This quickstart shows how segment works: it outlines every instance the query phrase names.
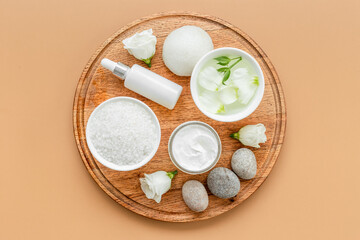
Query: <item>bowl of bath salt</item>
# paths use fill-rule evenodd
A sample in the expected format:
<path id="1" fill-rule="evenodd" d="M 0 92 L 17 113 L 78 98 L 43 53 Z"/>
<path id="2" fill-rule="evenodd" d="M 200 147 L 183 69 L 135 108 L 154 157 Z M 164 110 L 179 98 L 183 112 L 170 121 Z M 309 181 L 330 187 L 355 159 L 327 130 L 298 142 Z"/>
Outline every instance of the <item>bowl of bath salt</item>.
<path id="1" fill-rule="evenodd" d="M 95 108 L 88 120 L 86 130 L 86 138 L 87 144 L 93 156 L 103 165 L 114 170 L 121 171 L 128 171 L 140 168 L 150 161 L 156 153 L 160 143 L 161 130 L 159 122 L 154 112 L 143 102 L 134 98 L 128 97 L 115 97 L 105 101 Z"/>

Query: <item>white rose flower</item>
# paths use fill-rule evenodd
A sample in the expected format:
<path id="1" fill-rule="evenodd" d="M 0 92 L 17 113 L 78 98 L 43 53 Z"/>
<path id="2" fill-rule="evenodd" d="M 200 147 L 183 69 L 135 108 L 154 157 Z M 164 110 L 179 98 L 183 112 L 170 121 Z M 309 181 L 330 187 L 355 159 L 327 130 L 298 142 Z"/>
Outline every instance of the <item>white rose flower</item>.
<path id="1" fill-rule="evenodd" d="M 155 52 L 157 39 L 156 38 L 152 33 L 153 33 L 151 28 L 147 30 L 143 31 L 123 40 L 124 48 L 128 50 L 128 52 L 136 58 L 143 61 L 150 67 L 151 67 L 151 60 Z"/>
<path id="2" fill-rule="evenodd" d="M 259 143 L 265 143 L 267 139 L 265 134 L 266 130 L 265 126 L 261 123 L 256 125 L 248 125 L 243 127 L 237 132 L 230 135 L 231 137 L 239 140 L 243 145 L 258 148 L 260 148 Z"/>
<path id="3" fill-rule="evenodd" d="M 144 174 L 145 178 L 140 178 L 141 188 L 142 190 L 145 194 L 148 199 L 154 199 L 159 204 L 161 200 L 161 196 L 169 190 L 171 186 L 171 182 L 173 177 L 177 174 L 177 171 L 169 172 L 161 171 L 157 171 L 157 172 L 150 174 Z"/>

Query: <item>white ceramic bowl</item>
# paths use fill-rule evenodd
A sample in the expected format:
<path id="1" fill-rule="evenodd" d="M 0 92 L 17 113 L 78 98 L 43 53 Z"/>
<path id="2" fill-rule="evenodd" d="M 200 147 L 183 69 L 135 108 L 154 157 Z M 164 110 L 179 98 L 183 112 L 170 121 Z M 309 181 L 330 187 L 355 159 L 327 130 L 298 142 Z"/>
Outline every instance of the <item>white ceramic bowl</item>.
<path id="1" fill-rule="evenodd" d="M 190 85 L 192 97 L 196 105 L 200 111 L 210 118 L 218 121 L 225 122 L 231 122 L 238 121 L 245 118 L 255 111 L 259 105 L 263 97 L 265 87 L 265 83 L 263 73 L 257 61 L 251 55 L 244 51 L 236 48 L 225 47 L 212 50 L 203 56 L 197 63 L 194 68 L 191 76 Z M 236 55 L 240 56 L 244 59 L 248 60 L 253 66 L 258 77 L 259 86 L 255 94 L 249 103 L 246 108 L 236 113 L 230 114 L 217 114 L 206 111 L 201 105 L 199 101 L 198 89 L 197 78 L 204 65 L 210 60 L 223 55 Z"/>
<path id="2" fill-rule="evenodd" d="M 100 155 L 92 143 L 88 133 L 88 128 L 86 128 L 86 138 L 87 144 L 92 154 L 99 162 L 105 166 L 114 170 L 121 171 L 128 171 L 132 170 L 137 169 L 143 166 L 151 160 L 157 151 L 160 143 L 161 135 L 161 130 L 159 122 L 155 114 L 150 107 L 141 101 L 134 98 L 128 97 L 114 97 L 103 102 L 98 106 L 95 109 L 91 114 L 88 120 L 87 125 L 91 122 L 95 115 L 97 111 L 103 107 L 107 104 L 111 102 L 120 101 L 129 101 L 142 106 L 149 112 L 153 119 L 157 130 L 158 138 L 154 148 L 152 152 L 145 158 L 140 162 L 134 165 L 130 165 L 122 166 L 115 164 L 107 160 Z"/>

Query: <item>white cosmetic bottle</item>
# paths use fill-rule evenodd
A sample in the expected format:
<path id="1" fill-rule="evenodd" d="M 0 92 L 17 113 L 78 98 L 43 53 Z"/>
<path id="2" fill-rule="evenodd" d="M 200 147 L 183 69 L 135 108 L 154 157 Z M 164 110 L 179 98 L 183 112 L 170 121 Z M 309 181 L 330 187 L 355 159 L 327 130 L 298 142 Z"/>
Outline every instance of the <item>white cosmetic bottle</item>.
<path id="1" fill-rule="evenodd" d="M 134 64 L 130 69 L 130 67 L 119 62 L 117 63 L 105 58 L 101 60 L 101 65 L 105 68 L 109 70 L 115 75 L 124 80 L 124 86 L 129 89 L 159 104 L 169 109 L 173 109 L 180 96 L 182 90 L 181 86 L 151 71 L 136 64 Z"/>

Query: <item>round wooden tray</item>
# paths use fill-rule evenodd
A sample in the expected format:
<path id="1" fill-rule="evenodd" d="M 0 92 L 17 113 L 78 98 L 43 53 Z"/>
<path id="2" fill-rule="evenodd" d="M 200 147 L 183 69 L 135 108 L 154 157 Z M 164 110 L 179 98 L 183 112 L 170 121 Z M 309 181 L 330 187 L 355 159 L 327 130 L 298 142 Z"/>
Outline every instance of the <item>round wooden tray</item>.
<path id="1" fill-rule="evenodd" d="M 188 222 L 211 218 L 227 211 L 238 205 L 252 194 L 264 181 L 270 172 L 277 159 L 283 142 L 286 120 L 286 111 L 284 97 L 279 79 L 273 66 L 267 56 L 253 40 L 239 29 L 224 21 L 215 17 L 189 13 L 166 13 L 140 19 L 122 28 L 105 42 L 92 57 L 82 73 L 76 91 L 73 109 L 74 134 L 81 157 L 88 171 L 100 187 L 113 199 L 121 205 L 134 212 L 152 219 L 173 222 Z M 184 25 L 196 25 L 206 30 L 213 40 L 214 48 L 225 47 L 233 47 L 242 49 L 254 56 L 259 63 L 263 71 L 266 83 L 264 97 L 258 109 L 249 117 L 240 121 L 232 123 L 224 123 L 215 121 L 207 117 L 198 110 L 191 97 L 189 85 L 190 77 L 180 77 L 173 74 L 167 69 L 162 60 L 162 46 L 165 39 L 170 32 Z M 190 175 L 180 171 L 174 178 L 170 191 L 164 195 L 160 204 L 146 198 L 140 187 L 139 179 L 145 173 L 151 173 L 159 170 L 172 171 L 176 169 L 169 158 L 168 149 L 168 141 L 171 133 L 179 124 L 192 120 L 197 120 L 209 123 L 218 133 L 223 144 L 222 155 L 216 167 L 225 167 L 230 168 L 230 162 L 233 152 L 244 146 L 239 142 L 230 138 L 229 134 L 237 131 L 244 125 L 262 123 L 267 127 L 267 142 L 258 149 L 251 148 L 257 157 L 258 170 L 255 178 L 247 181 L 241 180 L 241 190 L 236 197 L 229 199 L 220 199 L 209 193 L 209 206 L 203 213 L 195 213 L 189 210 L 182 199 L 181 190 L 182 186 L 187 180 L 194 179 L 206 184 L 207 173 L 199 175 Z M 158 118 L 161 126 L 162 136 L 159 148 L 155 156 L 149 163 L 137 170 L 126 172 L 118 172 L 105 167 L 98 162 L 91 154 L 86 143 L 85 132 L 87 120 L 94 108 L 104 101 L 115 96 L 128 96 L 136 98 L 144 102 L 154 111 Z M 105 57 L 115 61 L 120 61 L 130 66 L 136 63 L 145 66 L 142 62 L 129 55 L 123 47 L 122 40 L 138 32 L 151 28 L 158 39 L 156 54 L 153 58 L 151 70 L 183 86 L 183 91 L 177 104 L 173 110 L 169 110 L 125 88 L 122 81 L 117 78 L 108 71 L 101 67 L 100 60 Z"/>

